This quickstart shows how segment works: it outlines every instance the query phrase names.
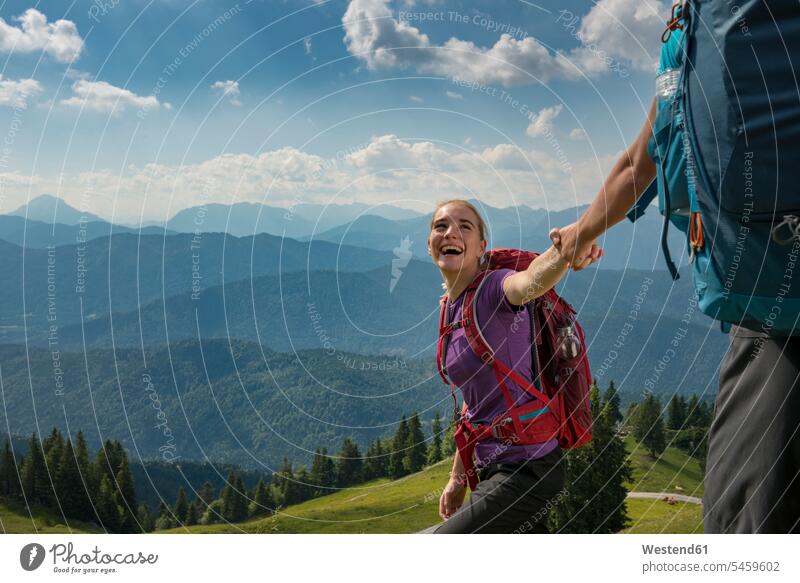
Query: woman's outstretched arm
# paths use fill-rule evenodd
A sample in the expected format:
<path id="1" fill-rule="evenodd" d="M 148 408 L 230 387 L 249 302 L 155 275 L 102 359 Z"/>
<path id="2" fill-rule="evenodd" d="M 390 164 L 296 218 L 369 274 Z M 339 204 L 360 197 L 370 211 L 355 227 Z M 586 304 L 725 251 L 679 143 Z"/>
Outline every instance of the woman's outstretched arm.
<path id="1" fill-rule="evenodd" d="M 534 260 L 526 270 L 508 276 L 503 282 L 503 290 L 508 301 L 514 305 L 521 305 L 544 294 L 554 286 L 567 271 L 569 263 L 554 246 L 552 246 Z M 600 250 L 595 253 L 600 257 Z M 593 261 L 590 256 L 589 262 Z"/>

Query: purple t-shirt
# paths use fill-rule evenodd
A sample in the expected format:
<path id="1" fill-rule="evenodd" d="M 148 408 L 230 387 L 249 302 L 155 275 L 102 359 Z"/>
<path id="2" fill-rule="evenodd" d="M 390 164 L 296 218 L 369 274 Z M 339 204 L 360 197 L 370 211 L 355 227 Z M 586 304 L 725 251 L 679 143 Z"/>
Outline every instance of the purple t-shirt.
<path id="1" fill-rule="evenodd" d="M 510 268 L 491 271 L 486 277 L 476 301 L 475 311 L 478 322 L 485 339 L 495 352 L 496 357 L 527 379 L 531 378 L 532 374 L 530 318 L 525 308 L 512 305 L 505 296 L 502 284 L 506 277 L 514 273 Z M 471 423 L 488 424 L 496 417 L 506 412 L 508 407 L 491 366 L 483 363 L 470 348 L 463 328 L 459 328 L 451 334 L 447 349 L 445 365 L 448 376 L 462 391 L 468 408 L 467 417 Z M 507 445 L 495 438 L 479 441 L 475 448 L 475 462 L 481 466 L 493 463 L 516 462 L 540 458 L 554 450 L 558 442 L 554 439 L 540 444 L 522 445 Z M 535 399 L 524 389 L 508 378 L 506 384 L 515 402 L 520 405 Z M 464 292 L 450 306 L 449 322 L 454 322 L 462 319 Z"/>

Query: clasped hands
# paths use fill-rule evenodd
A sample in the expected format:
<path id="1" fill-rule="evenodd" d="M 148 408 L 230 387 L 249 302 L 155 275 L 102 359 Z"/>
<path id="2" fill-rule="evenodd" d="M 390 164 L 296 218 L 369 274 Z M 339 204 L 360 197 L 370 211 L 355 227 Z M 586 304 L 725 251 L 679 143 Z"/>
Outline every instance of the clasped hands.
<path id="1" fill-rule="evenodd" d="M 575 271 L 580 271 L 600 259 L 603 255 L 603 249 L 596 244 L 596 239 L 590 239 L 582 236 L 577 222 L 564 227 L 551 229 L 549 235 L 554 247 L 558 250 L 562 257 L 566 259 L 570 267 Z"/>

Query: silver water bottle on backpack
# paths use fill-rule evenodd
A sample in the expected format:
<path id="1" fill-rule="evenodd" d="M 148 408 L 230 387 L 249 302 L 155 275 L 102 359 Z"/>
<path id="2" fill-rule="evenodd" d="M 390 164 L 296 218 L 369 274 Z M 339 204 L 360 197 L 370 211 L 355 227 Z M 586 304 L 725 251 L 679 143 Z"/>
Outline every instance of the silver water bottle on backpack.
<path id="1" fill-rule="evenodd" d="M 581 351 L 581 345 L 580 341 L 576 335 L 574 326 L 571 325 L 563 327 L 557 329 L 557 338 L 559 353 L 562 359 L 566 360 L 570 360 L 578 356 Z"/>

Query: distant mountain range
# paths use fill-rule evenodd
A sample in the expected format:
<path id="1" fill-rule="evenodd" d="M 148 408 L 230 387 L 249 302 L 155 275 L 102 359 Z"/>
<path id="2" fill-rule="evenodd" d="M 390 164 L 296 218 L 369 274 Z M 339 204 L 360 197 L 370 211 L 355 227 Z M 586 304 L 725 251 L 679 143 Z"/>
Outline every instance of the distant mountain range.
<path id="1" fill-rule="evenodd" d="M 13 433 L 29 434 L 36 424 L 80 427 L 140 448 L 143 456 L 156 455 L 165 438 L 154 426 L 154 412 L 145 374 L 156 389 L 184 458 L 223 460 L 255 468 L 264 463 L 274 466 L 284 456 L 306 462 L 315 447 L 351 436 L 362 444 L 379 434 L 385 434 L 401 415 L 418 409 L 426 420 L 450 409 L 449 392 L 433 370 L 441 276 L 425 253 L 429 216 L 390 207 L 300 205 L 290 210 L 253 205 L 210 205 L 180 212 L 163 228 L 130 229 L 78 216 L 78 211 L 48 197 L 0 219 L 0 239 L 0 360 L 6 420 Z M 667 396 L 675 391 L 708 395 L 715 390 L 717 370 L 728 343 L 716 324 L 695 309 L 690 274 L 673 283 L 659 258 L 660 217 L 654 210 L 634 225 L 619 225 L 601 242 L 607 253 L 599 267 L 567 275 L 558 289 L 575 306 L 586 331 L 593 373 L 604 387 L 612 379 L 627 398 L 637 399 L 644 389 Z M 582 208 L 550 213 L 522 206 L 504 209 L 484 208 L 493 245 L 545 249 L 549 228 L 574 222 Z M 402 269 L 391 271 L 402 239 L 410 238 L 412 258 Z M 302 240 L 256 232 L 263 227 L 285 230 L 288 222 Z M 681 242 L 674 234 L 675 257 L 681 257 Z"/>
<path id="2" fill-rule="evenodd" d="M 153 235 L 168 236 L 176 234 L 176 231 L 166 230 L 162 227 L 146 226 L 140 229 L 108 223 L 100 220 L 79 224 L 50 223 L 38 220 L 26 219 L 22 216 L 0 215 L 0 239 L 28 249 L 44 249 L 51 246 L 73 245 L 81 241 L 89 241 L 99 238 L 120 234 Z"/>
<path id="3" fill-rule="evenodd" d="M 439 272 L 431 265 L 412 260 L 390 292 L 391 268 L 387 266 L 361 273 L 319 271 L 266 276 L 203 289 L 198 300 L 192 300 L 190 291 L 156 300 L 129 311 L 115 313 L 61 328 L 58 333 L 61 349 L 71 350 L 162 345 L 173 341 L 228 337 L 256 342 L 272 350 L 283 352 L 323 348 L 334 354 L 345 352 L 391 358 L 432 360 L 437 340 L 438 298 L 441 292 Z M 694 308 L 689 273 L 673 284 L 665 272 L 589 270 L 568 275 L 558 289 L 575 306 L 588 337 L 590 361 L 599 378 L 616 380 L 622 391 L 637 393 L 648 387 L 656 392 L 679 390 L 702 393 L 727 347 L 727 336 L 719 332 L 717 325 Z M 681 350 L 669 351 L 676 336 Z M 661 371 L 656 370 L 665 354 L 668 361 Z M 47 338 L 40 335 L 35 343 L 44 346 Z"/>
<path id="4" fill-rule="evenodd" d="M 393 253 L 405 238 L 409 239 L 408 249 L 416 259 L 427 260 L 427 241 L 431 216 L 411 210 L 384 205 L 371 206 L 363 204 L 332 205 L 300 204 L 288 209 L 253 203 L 236 203 L 231 205 L 210 204 L 181 210 L 162 227 L 150 225 L 142 228 L 142 234 L 167 236 L 177 233 L 226 233 L 238 237 L 266 234 L 306 241 L 321 241 Z M 509 247 L 542 250 L 550 245 L 548 234 L 551 228 L 573 223 L 587 207 L 579 207 L 558 211 L 531 208 L 523 205 L 499 209 L 473 201 L 481 210 L 488 226 L 490 247 Z M 0 238 L 30 248 L 76 243 L 77 233 L 62 225 L 75 226 L 75 219 L 83 214 L 61 201 L 44 194 L 13 213 L 14 217 L 0 215 Z M 601 269 L 664 269 L 660 241 L 662 218 L 654 208 L 635 224 L 625 221 L 606 234 L 600 241 L 606 252 Z M 112 225 L 91 215 L 86 239 L 125 233 L 139 234 L 139 228 Z M 680 257 L 685 246 L 684 238 L 673 228 L 668 239 L 673 256 Z M 27 211 L 29 219 L 48 225 L 19 223 Z"/>
<path id="5" fill-rule="evenodd" d="M 169 297 L 183 292 L 196 293 L 207 287 L 264 275 L 318 270 L 365 271 L 391 263 L 390 253 L 321 242 L 305 243 L 264 234 L 253 237 L 239 238 L 217 233 L 198 235 L 181 234 L 169 236 L 121 234 L 92 240 L 84 244 L 65 245 L 49 249 L 25 249 L 0 240 L 0 271 L 4 278 L 4 285 L 0 287 L 0 342 L 17 342 L 26 338 L 30 341 L 42 340 L 51 326 L 61 327 L 78 322 L 136 309 L 158 298 Z"/>
<path id="6" fill-rule="evenodd" d="M 312 204 L 299 204 L 289 209 L 269 206 L 264 204 L 242 202 L 230 205 L 214 204 L 192 207 L 179 212 L 167 222 L 166 227 L 177 232 L 225 232 L 238 236 L 250 236 L 261 233 L 266 233 L 296 238 L 303 237 L 349 223 L 364 215 L 379 216 L 388 220 L 403 220 L 420 216 L 419 212 L 386 205 L 370 205 L 354 203 L 345 205 L 337 204 L 326 205 Z"/>
<path id="7" fill-rule="evenodd" d="M 43 194 L 36 197 L 7 215 L 21 217 L 31 220 L 52 224 L 76 225 L 88 222 L 106 222 L 99 217 L 87 211 L 83 212 L 69 205 L 62 198 L 47 194 Z"/>

